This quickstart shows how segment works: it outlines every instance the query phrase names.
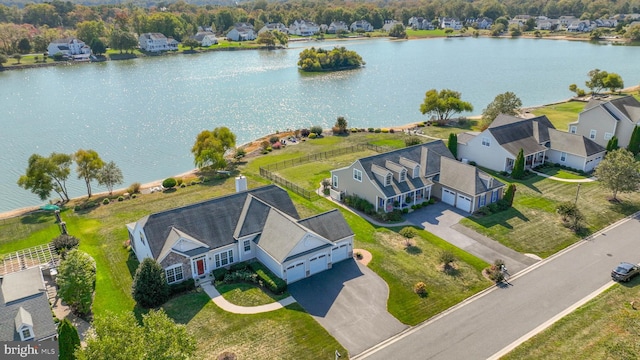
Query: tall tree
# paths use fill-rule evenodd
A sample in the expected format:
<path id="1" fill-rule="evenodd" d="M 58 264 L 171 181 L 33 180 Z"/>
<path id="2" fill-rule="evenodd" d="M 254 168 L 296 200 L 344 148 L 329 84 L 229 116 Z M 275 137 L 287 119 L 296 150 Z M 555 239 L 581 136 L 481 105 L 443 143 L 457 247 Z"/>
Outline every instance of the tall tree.
<path id="1" fill-rule="evenodd" d="M 420 106 L 420 110 L 422 114 L 433 114 L 437 116 L 438 121 L 446 121 L 454 114 L 460 113 L 464 111 L 472 111 L 473 107 L 470 102 L 461 101 L 461 93 L 448 89 L 444 89 L 439 92 L 435 89 L 432 89 L 426 92 L 424 101 Z"/>
<path id="2" fill-rule="evenodd" d="M 524 158 L 523 149 L 521 148 L 515 160 L 511 175 L 512 175 L 512 178 L 517 179 L 522 179 L 524 176 Z"/>
<path id="3" fill-rule="evenodd" d="M 187 330 L 185 325 L 177 324 L 167 316 L 163 310 L 152 311 L 142 316 L 142 327 L 138 322 L 132 312 L 120 313 L 108 313 L 102 316 L 97 316 L 93 323 L 93 330 L 86 339 L 86 347 L 76 350 L 76 357 L 80 360 L 126 360 L 130 359 L 147 360 L 185 360 L 195 357 L 196 343 L 194 337 Z"/>
<path id="4" fill-rule="evenodd" d="M 273 33 L 269 31 L 265 31 L 261 33 L 259 33 L 255 43 L 266 45 L 268 48 L 272 48 L 276 46 L 275 45 L 276 39 Z"/>
<path id="5" fill-rule="evenodd" d="M 633 131 L 627 148 L 633 155 L 637 155 L 640 151 L 640 127 L 636 126 Z"/>
<path id="6" fill-rule="evenodd" d="M 595 175 L 602 186 L 612 191 L 613 199 L 617 201 L 617 192 L 630 192 L 637 191 L 640 183 L 640 164 L 635 159 L 632 153 L 625 149 L 619 149 L 609 152 L 596 168 Z"/>
<path id="7" fill-rule="evenodd" d="M 72 156 L 68 154 L 54 152 L 48 157 L 49 165 L 48 173 L 54 181 L 53 188 L 61 197 L 63 201 L 69 201 L 69 195 L 66 187 L 66 183 L 71 171 L 71 165 L 73 161 Z"/>
<path id="8" fill-rule="evenodd" d="M 59 360 L 75 360 L 76 358 L 74 354 L 75 350 L 81 346 L 81 342 L 79 337 L 78 332 L 74 325 L 70 322 L 68 318 L 64 318 L 61 322 L 58 328 L 59 357 Z"/>
<path id="9" fill-rule="evenodd" d="M 106 187 L 110 195 L 112 195 L 113 187 L 123 183 L 123 176 L 122 172 L 118 166 L 112 161 L 107 163 L 100 169 L 98 171 L 96 178 L 99 184 Z"/>
<path id="10" fill-rule="evenodd" d="M 618 138 L 615 136 L 613 136 L 608 142 L 606 148 L 607 152 L 608 152 L 612 151 L 618 148 Z"/>
<path id="11" fill-rule="evenodd" d="M 167 301 L 169 294 L 169 290 L 166 279 L 164 270 L 159 263 L 151 258 L 145 258 L 136 271 L 132 285 L 132 294 L 135 301 L 141 306 L 145 308 L 152 308 L 160 306 Z"/>
<path id="12" fill-rule="evenodd" d="M 88 253 L 75 249 L 68 252 L 63 260 L 60 264 L 56 281 L 59 288 L 60 298 L 81 314 L 87 314 L 91 309 L 93 298 L 93 294 L 96 278 L 96 264 L 94 259 Z"/>
<path id="13" fill-rule="evenodd" d="M 191 150 L 195 159 L 195 165 L 200 168 L 209 167 L 215 170 L 216 169 L 224 168 L 227 165 L 224 156 L 227 151 L 235 147 L 236 136 L 226 127 L 218 127 L 211 131 L 205 130 L 199 133 Z"/>
<path id="14" fill-rule="evenodd" d="M 488 127 L 493 120 L 500 114 L 515 115 L 519 112 L 522 102 L 513 92 L 505 92 L 505 93 L 497 95 L 491 103 L 483 110 L 482 115 L 482 123 Z"/>
<path id="15" fill-rule="evenodd" d="M 603 81 L 603 85 L 613 93 L 620 89 L 624 88 L 624 83 L 620 75 L 615 73 L 608 73 L 606 77 L 605 77 Z"/>
<path id="16" fill-rule="evenodd" d="M 74 159 L 76 163 L 77 167 L 76 171 L 79 179 L 84 179 L 87 188 L 88 198 L 92 196 L 91 181 L 97 178 L 99 170 L 104 166 L 104 162 L 99 156 L 97 152 L 93 150 L 89 150 L 79 149 L 74 155 Z"/>
<path id="17" fill-rule="evenodd" d="M 606 88 L 604 81 L 608 74 L 606 71 L 602 71 L 596 68 L 588 72 L 589 79 L 585 83 L 586 87 L 590 89 L 594 94 L 598 94 L 602 89 Z"/>
<path id="18" fill-rule="evenodd" d="M 48 175 L 47 170 L 48 163 L 47 159 L 37 154 L 34 154 L 29 157 L 28 164 L 25 175 L 21 175 L 17 183 L 19 186 L 30 191 L 38 196 L 42 200 L 46 200 L 50 195 L 53 188 L 53 179 Z"/>
<path id="19" fill-rule="evenodd" d="M 447 146 L 448 148 L 456 159 L 457 159 L 457 135 L 454 133 L 450 133 L 449 136 Z"/>
<path id="20" fill-rule="evenodd" d="M 334 126 L 338 129 L 339 133 L 341 133 L 343 134 L 347 132 L 348 124 L 347 120 L 342 116 L 338 116 L 336 122 Z"/>

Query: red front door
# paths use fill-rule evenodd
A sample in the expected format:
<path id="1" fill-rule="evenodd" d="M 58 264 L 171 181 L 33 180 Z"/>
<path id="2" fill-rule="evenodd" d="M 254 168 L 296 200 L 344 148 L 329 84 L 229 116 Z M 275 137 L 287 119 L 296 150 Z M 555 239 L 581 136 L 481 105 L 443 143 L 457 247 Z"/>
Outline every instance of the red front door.
<path id="1" fill-rule="evenodd" d="M 198 277 L 199 276 L 203 274 L 204 274 L 204 259 L 200 259 L 196 261 L 197 273 Z"/>

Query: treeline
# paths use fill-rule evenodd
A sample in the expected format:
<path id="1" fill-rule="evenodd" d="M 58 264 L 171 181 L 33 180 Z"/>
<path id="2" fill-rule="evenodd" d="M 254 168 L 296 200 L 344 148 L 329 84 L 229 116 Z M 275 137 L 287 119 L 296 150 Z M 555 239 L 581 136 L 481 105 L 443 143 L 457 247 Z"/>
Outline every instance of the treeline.
<path id="1" fill-rule="evenodd" d="M 495 20 L 501 17 L 511 18 L 520 14 L 536 16 L 543 15 L 554 18 L 564 15 L 571 15 L 586 19 L 606 18 L 621 13 L 640 13 L 640 0 L 493 0 L 453 1 L 431 0 L 413 0 L 362 2 L 296 0 L 284 2 L 252 1 L 232 6 L 190 3 L 181 0 L 176 2 L 130 2 L 118 4 L 83 2 L 91 5 L 83 5 L 68 1 L 55 0 L 42 3 L 27 1 L 10 0 L 8 5 L 0 5 L 0 50 L 6 54 L 44 51 L 49 42 L 57 38 L 75 36 L 89 44 L 97 37 L 106 43 L 112 31 L 116 29 L 134 34 L 149 32 L 159 32 L 175 38 L 180 41 L 194 34 L 199 26 L 212 28 L 219 34 L 224 34 L 237 22 L 251 23 L 257 31 L 266 23 L 283 23 L 287 26 L 297 19 L 311 20 L 318 24 L 329 24 L 334 21 L 343 21 L 348 24 L 358 20 L 366 20 L 377 29 L 381 29 L 386 19 L 393 19 L 407 24 L 409 18 L 416 16 L 431 19 L 446 17 L 464 19 L 485 16 Z M 17 47 L 22 40 L 22 47 Z"/>

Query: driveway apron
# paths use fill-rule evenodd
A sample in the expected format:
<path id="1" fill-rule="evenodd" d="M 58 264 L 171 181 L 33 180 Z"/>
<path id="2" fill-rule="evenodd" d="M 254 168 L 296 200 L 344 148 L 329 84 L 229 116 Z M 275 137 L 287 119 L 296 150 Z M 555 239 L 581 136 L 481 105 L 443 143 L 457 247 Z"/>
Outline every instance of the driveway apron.
<path id="1" fill-rule="evenodd" d="M 365 266 L 351 259 L 334 264 L 331 270 L 322 272 L 311 277 L 289 285 L 289 292 L 304 309 L 311 315 L 338 341 L 348 350 L 351 356 L 355 355 L 408 328 L 387 312 L 388 286 L 379 276 Z"/>

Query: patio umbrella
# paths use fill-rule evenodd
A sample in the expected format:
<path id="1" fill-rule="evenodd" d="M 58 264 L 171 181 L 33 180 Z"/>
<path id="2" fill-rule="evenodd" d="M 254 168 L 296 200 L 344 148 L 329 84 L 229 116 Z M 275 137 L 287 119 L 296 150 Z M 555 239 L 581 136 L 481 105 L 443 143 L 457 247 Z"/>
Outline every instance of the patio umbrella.
<path id="1" fill-rule="evenodd" d="M 41 210 L 50 211 L 60 210 L 60 207 L 56 205 L 52 204 L 47 204 L 45 205 L 40 207 Z"/>

